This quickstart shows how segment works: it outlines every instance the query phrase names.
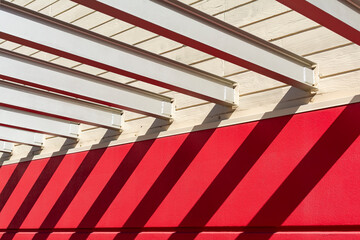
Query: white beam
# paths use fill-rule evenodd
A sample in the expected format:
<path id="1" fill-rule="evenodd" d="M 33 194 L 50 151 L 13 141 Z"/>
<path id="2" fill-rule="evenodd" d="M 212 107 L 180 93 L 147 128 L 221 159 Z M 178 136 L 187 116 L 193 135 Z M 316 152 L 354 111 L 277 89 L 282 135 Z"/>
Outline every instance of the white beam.
<path id="1" fill-rule="evenodd" d="M 109 128 L 120 129 L 122 119 L 121 115 L 123 113 L 119 110 L 103 107 L 95 104 L 57 95 L 34 89 L 4 82 L 5 81 L 0 81 L 0 105 L 8 107 L 49 116 L 77 122 L 81 122 Z"/>
<path id="2" fill-rule="evenodd" d="M 91 32 L 77 27 L 17 6 L 7 2 L 2 2 L 2 6 L 0 10 L 0 22 L 7 22 L 1 25 L 1 29 L 0 38 L 8 40 L 80 62 L 83 63 L 152 84 L 221 104 L 232 106 L 238 104 L 238 91 L 235 87 L 236 83 L 234 82 L 157 55 Z"/>
<path id="3" fill-rule="evenodd" d="M 14 145 L 14 144 L 10 142 L 0 141 L 0 152 L 11 153 L 12 153 Z"/>
<path id="4" fill-rule="evenodd" d="M 314 70 L 315 63 L 241 30 L 214 17 L 208 15 L 176 0 L 133 0 L 129 1 L 109 0 L 73 0 L 76 2 L 119 19 L 192 47 L 264 75 L 305 90 L 314 90 L 317 77 Z"/>
<path id="5" fill-rule="evenodd" d="M 12 128 L 1 126 L 0 127 L 0 140 L 4 140 L 5 141 L 19 143 L 28 145 L 41 147 L 43 145 L 44 141 L 44 135 L 39 133 L 36 133 L 28 131 Z"/>
<path id="6" fill-rule="evenodd" d="M 7 80 L 48 90 L 110 106 L 132 111 L 143 114 L 153 116 L 158 118 L 167 119 L 171 118 L 173 109 L 172 99 L 167 97 L 139 89 L 123 84 L 115 82 L 78 71 L 73 70 L 43 61 L 28 57 L 5 50 L 0 50 L 0 77 Z"/>
<path id="7" fill-rule="evenodd" d="M 360 45 L 360 1 L 356 0 L 295 0 L 277 0 L 277 1 L 313 20 L 359 45 Z"/>
<path id="8" fill-rule="evenodd" d="M 31 113 L 9 108 L 0 107 L 0 125 L 6 126 L 32 131 L 43 133 L 47 133 L 52 135 L 61 136 L 69 138 L 77 138 L 79 134 L 79 124 L 75 124 L 68 121 L 54 118 L 37 114 Z"/>

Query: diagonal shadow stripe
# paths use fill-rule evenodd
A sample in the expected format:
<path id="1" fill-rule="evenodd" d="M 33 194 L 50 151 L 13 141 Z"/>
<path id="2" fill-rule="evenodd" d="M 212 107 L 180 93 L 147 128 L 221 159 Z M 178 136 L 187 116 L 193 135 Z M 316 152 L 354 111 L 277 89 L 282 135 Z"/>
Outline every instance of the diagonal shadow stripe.
<path id="1" fill-rule="evenodd" d="M 79 228 L 91 226 L 95 226 L 98 221 L 103 215 L 117 195 L 125 184 L 155 141 L 155 139 L 135 143 L 132 148 L 129 152 L 124 160 L 119 166 L 114 173 L 102 191 L 83 219 L 79 225 Z"/>
<path id="2" fill-rule="evenodd" d="M 56 225 L 62 216 L 65 212 L 71 202 L 79 191 L 81 187 L 84 183 L 100 159 L 103 154 L 106 150 L 106 148 L 100 148 L 102 149 L 91 150 L 89 151 L 65 188 L 50 211 L 41 225 L 39 229 L 53 229 Z M 47 239 L 50 233 L 46 234 L 36 234 L 32 239 Z"/>
<path id="3" fill-rule="evenodd" d="M 126 227 L 144 226 L 171 190 L 206 143 L 217 129 L 212 129 L 207 131 L 190 133 L 173 157 L 169 162 L 147 193 L 130 216 L 124 224 L 125 229 Z"/>
<path id="4" fill-rule="evenodd" d="M 350 146 L 360 135 L 360 104 L 352 104 L 347 106 L 317 142 L 275 192 L 249 223 L 247 227 L 266 226 L 272 226 L 279 227 L 290 215 L 320 181 L 331 168 Z M 249 233 L 246 232 L 237 237 L 237 240 L 249 240 Z M 256 239 L 265 240 L 271 238 L 272 234 L 264 234 Z"/>
<path id="5" fill-rule="evenodd" d="M 214 128 L 213 130 L 205 131 L 201 133 L 190 133 L 165 168 L 129 218 L 124 225 L 125 228 L 130 226 L 143 226 L 152 215 L 186 169 L 215 130 Z M 124 166 L 118 168 L 86 215 L 83 219 L 78 228 L 87 228 L 90 226 L 95 226 L 98 221 L 99 221 L 118 193 L 124 185 L 131 174 L 135 169 L 139 162 L 132 157 L 128 159 L 131 160 L 132 166 L 128 167 Z M 135 238 L 137 234 L 130 235 L 126 234 L 128 240 Z M 70 239 L 79 239 L 79 235 L 74 234 Z M 82 235 L 80 239 L 86 239 L 87 235 Z M 140 161 L 142 157 L 137 159 Z"/>
<path id="6" fill-rule="evenodd" d="M 26 162 L 19 163 L 15 168 L 9 179 L 3 189 L 0 195 L 0 212 L 1 212 L 13 192 L 17 186 L 20 180 L 24 174 L 26 170 L 29 166 L 30 165 L 30 161 L 26 161 Z"/>
<path id="7" fill-rule="evenodd" d="M 24 221 L 27 216 L 45 188 L 47 184 L 50 180 L 63 159 L 64 159 L 65 155 L 61 155 L 63 156 L 51 157 L 49 160 L 41 172 L 41 173 L 34 184 L 24 200 L 13 218 L 9 224 L 7 229 L 18 229 Z"/>
<path id="8" fill-rule="evenodd" d="M 179 148 L 160 175 L 126 222 L 123 227 L 126 227 L 135 225 L 136 227 L 143 226 L 155 211 L 159 205 L 163 200 L 194 158 L 198 153 L 206 142 L 211 136 L 216 129 L 211 130 L 189 134 Z M 133 144 L 141 149 L 134 152 L 138 152 L 142 149 L 147 149 L 144 153 L 141 158 L 129 156 L 125 156 L 128 160 L 124 161 L 124 165 L 120 165 L 104 188 L 79 225 L 78 228 L 94 228 L 106 211 L 112 202 L 125 184 L 128 179 L 136 168 L 147 151 L 155 140 L 155 139 L 142 142 L 136 142 Z M 220 110 L 229 109 L 216 104 L 207 117 Z M 70 239 L 72 240 L 87 239 L 87 235 L 84 234 L 80 239 L 78 235 L 74 234 Z M 130 239 L 136 238 L 137 234 L 131 235 L 126 234 L 127 240 Z M 145 143 L 150 144 L 147 147 L 141 146 Z"/>
<path id="9" fill-rule="evenodd" d="M 178 226 L 180 227 L 204 227 L 206 224 L 220 207 L 261 156 L 291 119 L 292 115 L 282 117 L 264 120 L 260 121 L 251 132 L 242 144 L 233 155 L 193 207 Z M 172 235 L 169 239 L 173 240 L 184 239 L 184 235 L 178 232 Z M 194 239 L 198 234 L 197 232 L 192 234 L 186 234 L 186 239 Z"/>
<path id="10" fill-rule="evenodd" d="M 8 232 L 4 233 L 1 237 L 1 240 L 10 240 L 14 239 L 17 233 L 15 232 Z"/>
<path id="11" fill-rule="evenodd" d="M 183 174 L 196 156 L 215 131 L 217 129 L 212 129 L 200 132 L 194 132 L 190 133 L 166 166 L 154 183 L 127 220 L 124 225 L 123 228 L 143 227 L 147 222 Z M 136 239 L 137 234 L 132 234 L 130 235 L 126 234 L 126 240 Z M 124 239 L 124 233 L 120 233 L 113 239 Z"/>
<path id="12" fill-rule="evenodd" d="M 26 170 L 29 166 L 31 162 L 32 161 L 27 161 L 23 162 L 22 163 L 20 159 L 20 163 L 18 163 L 7 182 L 0 194 L 0 212 L 1 212 L 13 192 L 16 188 L 19 182 L 24 174 Z M 29 158 L 33 152 L 34 150 L 35 152 L 36 147 L 34 147 L 29 151 L 29 155 L 24 158 L 23 159 L 23 160 Z"/>
<path id="13" fill-rule="evenodd" d="M 31 210 L 43 191 L 55 172 L 65 157 L 65 155 L 55 156 L 56 154 L 66 150 L 71 146 L 75 146 L 73 145 L 77 143 L 70 139 L 66 139 L 59 151 L 54 153 L 54 154 L 48 161 L 45 166 L 42 170 L 36 181 L 32 187 L 11 221 L 7 229 L 19 229 Z"/>
<path id="14" fill-rule="evenodd" d="M 148 141 L 135 142 L 121 163 L 115 171 L 101 192 L 80 223 L 78 228 L 88 228 L 94 227 L 101 218 L 116 197 L 119 192 L 125 184 L 137 167 L 156 139 L 146 140 Z M 81 235 L 75 234 L 70 237 L 70 239 L 86 239 L 90 233 Z"/>

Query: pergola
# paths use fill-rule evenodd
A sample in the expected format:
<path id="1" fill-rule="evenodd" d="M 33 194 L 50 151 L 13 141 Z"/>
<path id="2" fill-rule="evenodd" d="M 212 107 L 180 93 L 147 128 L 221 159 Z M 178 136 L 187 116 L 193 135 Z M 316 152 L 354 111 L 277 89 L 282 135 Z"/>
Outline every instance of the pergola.
<path id="1" fill-rule="evenodd" d="M 43 133 L 73 139 L 81 138 L 78 124 L 83 123 L 121 131 L 124 115 L 128 111 L 138 113 L 171 122 L 176 120 L 174 103 L 176 99 L 152 92 L 150 89 L 134 87 L 98 76 L 4 49 L 0 49 L 0 151 L 10 153 L 15 143 L 19 143 L 40 147 L 45 143 Z M 239 105 L 239 86 L 233 81 L 141 49 L 106 36 L 16 5 L 8 1 L 0 1 L 0 38 L 15 43 L 94 67 L 110 72 L 207 101 L 234 108 Z M 317 64 L 307 59 L 217 19 L 176 0 L 123 1 L 109 0 L 72 0 L 78 3 L 97 11 L 160 35 L 167 38 L 302 90 L 312 92 L 317 90 Z M 358 44 L 360 40 L 360 28 L 359 1 L 317 0 L 306 0 L 300 1 L 280 0 L 278 1 Z"/>

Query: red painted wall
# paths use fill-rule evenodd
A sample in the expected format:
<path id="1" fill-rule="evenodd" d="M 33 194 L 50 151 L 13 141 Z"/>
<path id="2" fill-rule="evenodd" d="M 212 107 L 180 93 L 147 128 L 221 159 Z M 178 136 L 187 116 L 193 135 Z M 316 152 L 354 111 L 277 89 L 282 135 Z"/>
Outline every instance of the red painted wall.
<path id="1" fill-rule="evenodd" d="M 106 148 L 0 167 L 0 239 L 235 239 L 282 239 L 360 239 L 360 103 L 350 105 L 243 124 Z"/>

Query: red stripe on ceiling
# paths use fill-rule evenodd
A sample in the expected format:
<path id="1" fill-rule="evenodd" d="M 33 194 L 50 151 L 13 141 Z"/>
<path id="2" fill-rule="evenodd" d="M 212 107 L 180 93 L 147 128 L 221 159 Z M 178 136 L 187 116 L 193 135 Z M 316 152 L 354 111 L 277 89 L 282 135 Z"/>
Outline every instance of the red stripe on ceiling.
<path id="1" fill-rule="evenodd" d="M 279 2 L 294 10 L 327 28 L 357 44 L 360 45 L 360 32 L 352 27 L 343 22 L 335 17 L 320 9 L 305 0 L 299 0 L 295 1 L 291 0 L 276 0 Z"/>

